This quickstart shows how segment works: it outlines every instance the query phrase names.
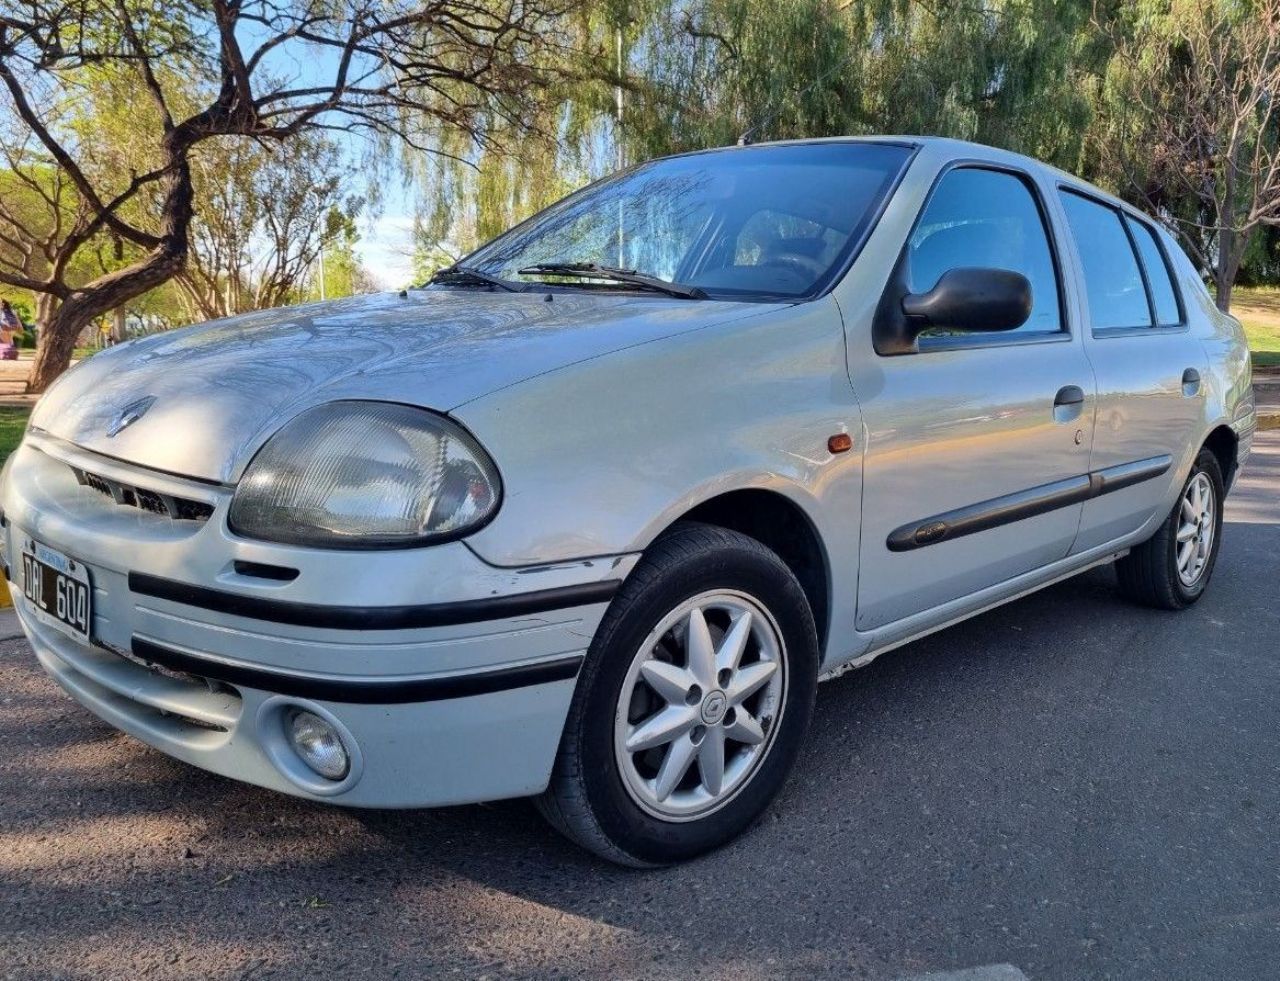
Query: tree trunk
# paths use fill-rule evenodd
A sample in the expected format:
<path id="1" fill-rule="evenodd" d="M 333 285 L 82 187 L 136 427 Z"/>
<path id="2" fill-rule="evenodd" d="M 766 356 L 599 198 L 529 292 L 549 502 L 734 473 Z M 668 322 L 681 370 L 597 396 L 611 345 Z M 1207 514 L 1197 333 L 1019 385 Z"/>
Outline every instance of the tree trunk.
<path id="1" fill-rule="evenodd" d="M 79 335 L 91 322 L 169 280 L 179 271 L 186 254 L 163 245 L 138 263 L 100 278 L 76 291 L 40 322 L 40 340 L 27 387 L 29 393 L 42 394 L 69 366 Z"/>
<path id="2" fill-rule="evenodd" d="M 126 312 L 124 306 L 118 306 L 113 313 L 112 336 L 113 343 L 122 343 L 126 338 Z"/>
<path id="3" fill-rule="evenodd" d="M 1243 249 L 1239 247 L 1235 230 L 1229 227 L 1220 227 L 1218 235 L 1217 248 L 1218 252 L 1217 261 L 1213 270 L 1216 296 L 1216 304 L 1219 310 L 1225 313 L 1229 312 L 1232 293 Z"/>
<path id="4" fill-rule="evenodd" d="M 187 256 L 189 227 L 193 214 L 193 187 L 185 147 L 172 144 L 165 148 L 172 165 L 163 182 L 164 196 L 160 234 L 161 244 L 146 256 L 130 266 L 103 276 L 71 292 L 40 324 L 40 341 L 27 387 L 29 393 L 43 393 L 69 366 L 79 334 L 89 323 L 168 281 L 182 271 Z"/>
<path id="5" fill-rule="evenodd" d="M 1231 300 L 1234 284 L 1234 274 L 1226 277 L 1221 270 L 1215 270 L 1215 282 L 1216 304 L 1218 309 L 1224 313 L 1229 313 Z"/>
<path id="6" fill-rule="evenodd" d="M 78 312 L 75 305 L 65 304 L 51 312 L 47 319 L 38 319 L 39 341 L 36 355 L 27 387 L 28 393 L 43 393 L 70 364 L 78 338 L 82 330 L 92 322 L 93 316 Z"/>

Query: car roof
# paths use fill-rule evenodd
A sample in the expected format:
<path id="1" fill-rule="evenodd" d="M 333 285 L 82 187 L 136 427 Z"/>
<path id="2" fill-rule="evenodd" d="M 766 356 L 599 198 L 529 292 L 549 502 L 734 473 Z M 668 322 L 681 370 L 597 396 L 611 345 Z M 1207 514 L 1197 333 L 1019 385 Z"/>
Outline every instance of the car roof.
<path id="1" fill-rule="evenodd" d="M 1027 155 L 984 144 L 955 138 L 909 134 L 875 134 L 871 135 L 847 135 L 792 139 L 708 148 L 670 156 L 676 157 L 757 147 L 778 147 L 826 143 L 876 143 L 904 146 L 919 149 L 930 148 L 954 159 L 979 160 L 1008 164 L 1027 170 L 1038 170 L 1054 181 L 1079 190 L 1149 221 L 1150 217 L 1129 203 L 1081 178 L 1053 165 Z"/>

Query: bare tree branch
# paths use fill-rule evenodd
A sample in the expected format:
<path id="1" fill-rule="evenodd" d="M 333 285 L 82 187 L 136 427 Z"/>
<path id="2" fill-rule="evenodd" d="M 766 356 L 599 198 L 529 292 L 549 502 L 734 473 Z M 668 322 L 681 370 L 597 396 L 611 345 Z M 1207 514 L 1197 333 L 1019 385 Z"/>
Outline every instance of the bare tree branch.
<path id="1" fill-rule="evenodd" d="M 20 10 L 0 12 L 0 82 L 18 120 L 39 151 L 40 164 L 67 185 L 55 194 L 38 179 L 32 189 L 46 202 L 49 218 L 38 231 L 8 223 L 0 247 L 22 264 L 30 251 L 42 250 L 44 279 L 30 268 L 5 274 L 45 297 L 40 347 L 32 379 L 32 390 L 41 391 L 67 365 L 78 332 L 89 320 L 179 275 L 186 295 L 226 281 L 183 272 L 190 256 L 197 200 L 191 160 L 201 143 L 215 138 L 235 138 L 283 143 L 331 130 L 376 134 L 431 153 L 439 151 L 442 128 L 483 142 L 495 117 L 519 134 L 553 76 L 542 53 L 558 44 L 559 21 L 575 0 L 346 0 L 338 5 L 307 0 L 174 0 L 162 9 L 149 0 L 23 0 Z M 94 164 L 92 154 L 59 115 L 83 112 L 76 99 L 90 101 L 103 76 L 144 93 L 157 124 L 145 163 L 127 180 Z M 131 244 L 135 261 L 82 284 L 67 281 L 74 256 L 99 251 L 104 234 Z M 256 286 L 234 283 L 231 288 L 279 298 L 305 255 L 281 251 L 278 266 L 258 270 Z M 281 66 L 304 61 L 313 67 L 302 82 Z M 279 234 L 305 235 L 297 220 L 281 224 Z M 187 91 L 204 94 L 193 108 Z M 242 47 L 246 37 L 255 38 L 251 52 Z"/>

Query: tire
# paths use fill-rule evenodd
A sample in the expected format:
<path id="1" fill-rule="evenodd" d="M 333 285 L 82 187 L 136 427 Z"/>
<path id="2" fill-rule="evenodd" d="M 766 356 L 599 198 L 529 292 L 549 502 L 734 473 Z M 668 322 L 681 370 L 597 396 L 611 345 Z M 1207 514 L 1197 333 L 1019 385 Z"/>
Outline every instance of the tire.
<path id="1" fill-rule="evenodd" d="M 676 526 L 648 549 L 612 602 L 594 638 L 581 672 L 548 789 L 535 801 L 543 816 L 565 836 L 605 859 L 632 867 L 655 867 L 685 860 L 727 843 L 751 825 L 782 786 L 799 751 L 812 714 L 818 662 L 818 640 L 812 613 L 799 582 L 777 555 L 756 540 L 719 527 L 688 523 Z M 688 683 L 718 665 L 689 653 L 695 615 L 707 625 L 697 636 L 711 638 L 713 647 L 696 643 L 697 650 L 732 658 L 729 634 L 743 610 L 752 615 L 734 637 L 746 639 L 737 668 L 710 672 L 715 688 Z M 693 726 L 671 742 L 633 753 L 627 749 L 660 712 Z M 680 781 L 661 798 L 665 765 L 680 747 L 682 760 L 695 753 Z M 652 688 L 646 672 L 660 669 L 678 680 Z M 718 797 L 711 793 L 720 745 L 723 749 Z M 765 675 L 767 679 L 747 697 L 740 694 Z M 742 735 L 759 742 L 738 742 L 733 736 Z"/>
<path id="2" fill-rule="evenodd" d="M 1131 550 L 1129 554 L 1115 563 L 1121 590 L 1128 598 L 1142 605 L 1165 610 L 1181 610 L 1196 602 L 1203 593 L 1211 577 L 1220 548 L 1225 490 L 1220 464 L 1212 452 L 1201 450 L 1171 512 L 1152 538 Z M 1206 517 L 1198 521 L 1197 536 L 1201 527 L 1212 527 L 1206 555 L 1197 570 L 1180 568 L 1178 533 L 1189 526 L 1190 516 L 1184 517 L 1184 501 L 1190 507 L 1188 496 L 1197 482 L 1203 488 L 1205 480 L 1213 496 Z M 1194 572 L 1189 582 L 1185 573 Z"/>

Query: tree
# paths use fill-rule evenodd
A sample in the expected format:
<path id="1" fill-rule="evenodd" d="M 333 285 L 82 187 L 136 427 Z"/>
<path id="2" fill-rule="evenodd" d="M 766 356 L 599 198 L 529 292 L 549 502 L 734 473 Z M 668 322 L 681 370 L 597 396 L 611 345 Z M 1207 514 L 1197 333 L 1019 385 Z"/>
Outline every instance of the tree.
<path id="1" fill-rule="evenodd" d="M 413 281 L 424 282 L 433 274 L 531 214 L 559 200 L 595 175 L 582 163 L 580 147 L 592 145 L 582 134 L 568 135 L 552 121 L 522 136 L 519 155 L 509 152 L 512 133 L 491 133 L 485 149 L 469 158 L 441 155 L 427 162 L 420 179 L 429 192 L 428 202 L 414 218 Z"/>
<path id="2" fill-rule="evenodd" d="M 204 202 L 192 226 L 187 264 L 175 279 L 191 319 L 210 319 L 282 305 L 300 298 L 310 269 L 326 244 L 351 238 L 362 201 L 354 196 L 343 196 L 342 189 L 352 176 L 334 142 L 304 133 L 286 143 L 262 145 L 246 140 L 226 139 L 205 142 L 192 160 L 196 198 Z"/>
<path id="3" fill-rule="evenodd" d="M 428 194 L 415 229 L 417 271 L 425 277 L 527 214 L 624 161 L 733 143 L 745 133 L 752 140 L 894 132 L 945 135 L 997 144 L 1079 170 L 1090 118 L 1093 81 L 1105 65 L 1109 49 L 1092 33 L 1088 0 L 873 0 L 855 3 L 829 0 L 598 0 L 583 6 L 569 28 L 574 56 L 568 70 L 573 82 L 553 89 L 542 105 L 544 117 L 535 128 L 542 139 L 522 140 L 519 157 L 494 152 L 436 159 L 422 175 Z"/>
<path id="4" fill-rule="evenodd" d="M 310 0 L 117 0 L 16 0 L 0 12 L 0 84 L 8 94 L 12 128 L 26 131 L 44 166 L 54 168 L 70 202 L 50 209 L 70 218 L 50 263 L 37 274 L 0 267 L 0 282 L 39 295 L 41 342 L 29 387 L 42 392 L 68 364 L 78 335 L 85 324 L 179 275 L 187 262 L 197 201 L 191 156 L 204 141 L 234 136 L 276 144 L 326 130 L 373 133 L 431 150 L 431 139 L 446 128 L 483 137 L 484 121 L 499 117 L 516 127 L 545 83 L 545 63 L 529 56 L 532 45 L 554 46 L 558 0 L 349 0 L 326 4 Z M 121 172 L 100 166 L 96 158 L 107 148 L 75 127 L 75 108 L 86 93 L 103 84 L 120 87 L 140 109 L 138 126 L 153 118 L 144 160 Z M 71 260 L 104 234 L 137 251 L 134 261 L 74 286 L 67 273 Z M 210 89 L 208 101 L 187 111 L 175 75 Z"/>
<path id="5" fill-rule="evenodd" d="M 1228 311 L 1238 271 L 1258 230 L 1280 225 L 1280 120 L 1276 98 L 1280 90 L 1280 0 L 1227 3 L 1216 0 L 1176 0 L 1139 5 L 1130 12 L 1132 23 L 1125 23 L 1107 74 L 1108 113 L 1102 139 L 1104 158 L 1119 185 L 1137 202 L 1168 221 L 1199 265 L 1211 274 L 1220 310 Z"/>
<path id="6" fill-rule="evenodd" d="M 321 249 L 317 253 L 317 261 L 311 265 L 299 298 L 308 301 L 338 298 L 376 292 L 380 287 L 361 262 L 356 250 L 359 234 L 354 216 L 343 214 L 334 209 L 328 213 Z"/>

